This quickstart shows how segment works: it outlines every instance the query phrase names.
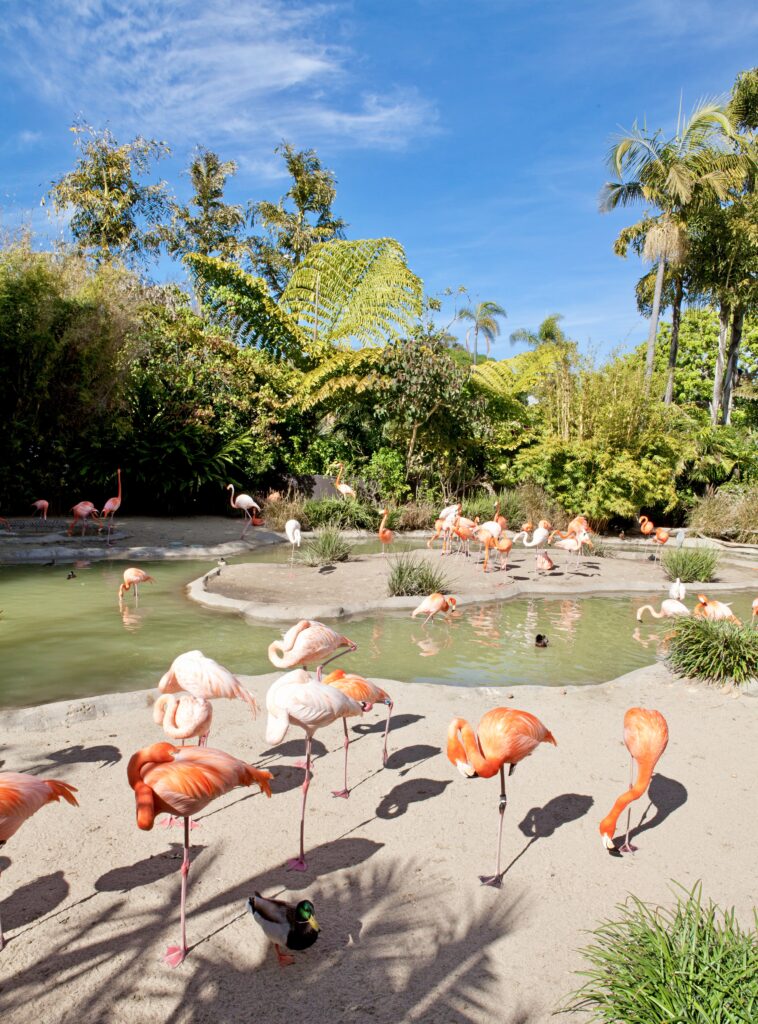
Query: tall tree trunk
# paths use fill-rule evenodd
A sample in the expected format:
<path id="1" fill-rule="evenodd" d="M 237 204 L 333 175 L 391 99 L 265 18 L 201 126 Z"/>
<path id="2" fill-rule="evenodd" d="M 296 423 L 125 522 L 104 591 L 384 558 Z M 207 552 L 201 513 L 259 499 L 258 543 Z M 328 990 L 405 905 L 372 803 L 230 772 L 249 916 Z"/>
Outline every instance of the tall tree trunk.
<path id="1" fill-rule="evenodd" d="M 674 381 L 677 359 L 681 312 L 681 306 L 683 295 L 683 274 L 676 274 L 675 293 L 672 314 L 672 323 L 667 381 L 664 400 L 666 405 L 671 405 L 673 401 Z"/>
<path id="2" fill-rule="evenodd" d="M 743 328 L 744 310 L 738 307 L 735 311 L 732 323 L 731 337 L 724 380 L 723 401 L 723 423 L 728 425 L 731 420 L 734 382 L 736 373 Z"/>
<path id="3" fill-rule="evenodd" d="M 666 262 L 662 257 L 659 262 L 656 278 L 653 305 L 647 342 L 646 365 L 645 374 L 646 392 L 649 392 L 652 378 L 653 370 L 655 346 L 661 302 L 661 298 L 664 279 Z"/>
<path id="4" fill-rule="evenodd" d="M 717 426 L 721 401 L 726 353 L 726 343 L 731 311 L 729 305 L 722 301 L 719 310 L 719 330 L 718 345 L 714 375 L 713 393 L 711 407 L 711 424 Z"/>

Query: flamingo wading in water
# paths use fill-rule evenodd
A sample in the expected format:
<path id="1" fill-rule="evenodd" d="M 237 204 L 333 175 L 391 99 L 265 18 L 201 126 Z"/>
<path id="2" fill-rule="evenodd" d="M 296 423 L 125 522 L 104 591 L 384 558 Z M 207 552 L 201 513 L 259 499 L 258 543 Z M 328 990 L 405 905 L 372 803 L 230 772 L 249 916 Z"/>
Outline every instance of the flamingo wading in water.
<path id="1" fill-rule="evenodd" d="M 270 781 L 272 777 L 270 772 L 258 769 L 220 750 L 196 747 L 175 747 L 165 741 L 137 751 L 130 759 L 127 770 L 128 780 L 135 794 L 138 828 L 151 831 L 157 814 L 166 812 L 175 817 L 184 817 L 184 853 L 181 871 L 181 945 L 169 946 L 163 960 L 172 968 L 182 963 L 187 954 L 185 905 L 190 862 L 189 819 L 205 808 L 212 800 L 229 792 L 236 787 L 257 784 L 267 797 L 271 796 Z"/>
<path id="2" fill-rule="evenodd" d="M 288 861 L 288 870 L 307 871 L 304 847 L 304 825 L 307 796 L 310 783 L 312 747 L 312 737 L 317 730 L 333 723 L 340 718 L 362 715 L 363 706 L 335 687 L 313 678 L 302 668 L 286 674 L 272 684 L 267 693 L 266 704 L 268 715 L 266 734 L 266 742 L 275 746 L 283 741 L 290 726 L 294 724 L 304 730 L 306 737 L 306 752 L 301 812 L 299 856 Z"/>
<path id="3" fill-rule="evenodd" d="M 705 594 L 699 594 L 697 603 L 693 610 L 693 616 L 700 618 L 704 618 L 711 621 L 730 621 L 738 625 L 741 624 L 740 620 L 734 615 L 729 604 L 710 599 Z"/>
<path id="4" fill-rule="evenodd" d="M 118 594 L 120 604 L 124 594 L 132 587 L 134 588 L 135 604 L 138 599 L 138 585 L 145 583 L 155 583 L 154 578 L 150 576 L 143 570 L 137 567 L 130 567 L 125 570 L 123 574 L 123 583 L 120 585 Z"/>
<path id="5" fill-rule="evenodd" d="M 268 658 L 275 667 L 289 669 L 298 666 L 307 667 L 308 664 L 317 664 L 317 679 L 321 679 L 323 666 L 348 652 L 357 650 L 357 645 L 346 637 L 340 635 L 322 623 L 315 620 L 301 620 L 289 629 L 284 635 L 282 640 L 273 641 L 268 648 Z M 343 646 L 346 650 L 340 651 Z"/>
<path id="6" fill-rule="evenodd" d="M 0 777 L 0 849 L 10 839 L 26 820 L 47 803 L 58 801 L 61 797 L 73 806 L 79 806 L 75 796 L 76 788 L 65 782 L 58 780 L 44 780 L 30 774 L 10 772 L 1 772 Z M 0 951 L 4 946 L 4 937 L 0 920 Z"/>
<path id="7" fill-rule="evenodd" d="M 501 788 L 499 803 L 499 819 L 496 872 L 493 876 L 479 876 L 482 884 L 498 887 L 502 884 L 501 861 L 502 829 L 507 801 L 504 766 L 509 765 L 509 776 L 513 774 L 517 764 L 532 753 L 541 742 L 557 745 L 552 733 L 532 714 L 514 709 L 496 708 L 483 715 L 476 733 L 468 722 L 462 719 L 454 719 L 448 727 L 447 758 L 467 778 L 478 777 L 491 778 L 499 771 Z"/>
<path id="8" fill-rule="evenodd" d="M 243 511 L 246 521 L 241 536 L 243 539 L 247 530 L 253 523 L 253 519 L 250 510 L 254 509 L 259 512 L 261 511 L 260 507 L 250 495 L 242 493 L 238 494 L 235 499 L 234 484 L 229 484 L 226 489 L 231 492 L 230 499 L 230 504 L 233 509 L 239 509 Z"/>
<path id="9" fill-rule="evenodd" d="M 611 851 L 615 850 L 613 839 L 618 818 L 626 807 L 645 793 L 650 783 L 655 766 L 665 750 L 668 742 L 668 729 L 666 720 L 660 711 L 635 707 L 628 709 L 624 717 L 624 742 L 630 754 L 630 788 L 618 798 L 609 813 L 600 824 L 599 828 L 604 846 Z M 627 822 L 626 842 L 618 849 L 622 853 L 635 851 L 629 842 L 629 830 L 630 810 Z M 637 765 L 637 776 L 632 785 L 631 775 L 635 761 Z"/>
<path id="10" fill-rule="evenodd" d="M 681 616 L 689 616 L 689 609 L 681 601 L 671 598 L 662 601 L 660 611 L 657 612 L 652 605 L 648 604 L 641 606 L 637 611 L 636 615 L 637 621 L 642 621 L 643 614 L 646 610 L 650 612 L 653 617 L 657 619 Z"/>
<path id="11" fill-rule="evenodd" d="M 446 613 L 454 611 L 457 603 L 455 597 L 447 596 L 440 593 L 433 593 L 425 598 L 413 611 L 410 616 L 414 618 L 419 615 L 426 614 L 425 625 L 437 614 L 441 612 Z"/>
<path id="12" fill-rule="evenodd" d="M 384 704 L 387 708 L 387 715 L 384 733 L 382 764 L 386 767 L 387 759 L 387 744 L 393 705 L 391 697 L 380 687 L 361 676 L 353 673 L 348 674 L 341 669 L 336 669 L 323 679 L 324 683 L 335 687 L 363 706 L 364 712 L 370 711 L 374 704 Z M 349 741 L 346 721 L 343 717 L 345 762 L 344 767 L 344 788 L 340 791 L 333 791 L 333 796 L 349 798 L 349 789 L 347 783 L 347 768 Z"/>

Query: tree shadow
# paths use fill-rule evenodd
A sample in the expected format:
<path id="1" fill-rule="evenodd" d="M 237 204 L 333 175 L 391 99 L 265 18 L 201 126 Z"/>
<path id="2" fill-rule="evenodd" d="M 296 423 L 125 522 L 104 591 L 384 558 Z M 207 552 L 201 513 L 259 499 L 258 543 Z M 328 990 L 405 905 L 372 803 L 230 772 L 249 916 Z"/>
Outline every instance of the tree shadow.
<path id="1" fill-rule="evenodd" d="M 59 871 L 43 876 L 12 890 L 0 905 L 0 914 L 5 930 L 21 928 L 52 912 L 68 896 L 70 888 L 63 871 Z"/>
<path id="2" fill-rule="evenodd" d="M 649 805 L 645 810 L 637 826 L 630 831 L 630 840 L 644 832 L 657 827 L 663 823 L 669 815 L 685 804 L 688 798 L 688 792 L 685 786 L 678 781 L 656 773 L 652 778 L 648 791 Z M 655 808 L 655 814 L 650 820 L 646 820 L 648 812 L 651 806 Z"/>
<path id="3" fill-rule="evenodd" d="M 99 763 L 101 768 L 113 766 L 122 760 L 123 755 L 118 747 L 108 744 L 103 744 L 85 747 L 80 744 L 45 754 L 47 761 L 27 769 L 29 773 L 33 774 L 54 769 L 59 766 L 82 763 Z"/>
<path id="4" fill-rule="evenodd" d="M 376 809 L 376 817 L 386 819 L 397 818 L 404 814 L 412 803 L 420 802 L 437 797 L 451 784 L 451 780 L 415 779 L 400 784 L 396 786 L 382 798 Z"/>

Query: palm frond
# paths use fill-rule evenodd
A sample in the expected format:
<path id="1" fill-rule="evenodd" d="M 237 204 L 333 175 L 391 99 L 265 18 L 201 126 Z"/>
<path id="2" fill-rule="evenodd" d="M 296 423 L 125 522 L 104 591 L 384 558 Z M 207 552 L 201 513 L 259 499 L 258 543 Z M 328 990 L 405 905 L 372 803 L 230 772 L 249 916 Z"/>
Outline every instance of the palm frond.
<path id="1" fill-rule="evenodd" d="M 631 182 L 606 182 L 602 188 L 599 199 L 599 204 L 601 212 L 608 212 L 623 207 L 635 204 L 647 198 L 640 183 L 636 181 Z"/>

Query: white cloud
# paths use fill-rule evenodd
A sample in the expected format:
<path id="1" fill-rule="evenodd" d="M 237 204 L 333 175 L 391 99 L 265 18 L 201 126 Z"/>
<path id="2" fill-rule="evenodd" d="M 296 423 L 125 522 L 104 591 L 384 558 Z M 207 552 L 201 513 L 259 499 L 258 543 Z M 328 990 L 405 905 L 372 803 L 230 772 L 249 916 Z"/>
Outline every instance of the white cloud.
<path id="1" fill-rule="evenodd" d="M 163 0 L 137 0 L 117 6 L 104 0 L 43 0 L 8 13 L 0 32 L 6 37 L 9 64 L 23 88 L 31 89 L 71 117 L 80 113 L 97 126 L 108 122 L 117 134 L 137 131 L 181 144 L 231 142 L 240 158 L 286 136 L 301 144 L 317 144 L 325 140 L 357 146 L 395 148 L 436 129 L 435 109 L 414 90 L 394 86 L 385 95 L 356 81 L 353 70 L 360 65 L 350 51 L 332 42 L 326 26 L 345 14 L 342 6 L 319 4 L 296 5 L 267 0 Z"/>

